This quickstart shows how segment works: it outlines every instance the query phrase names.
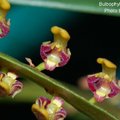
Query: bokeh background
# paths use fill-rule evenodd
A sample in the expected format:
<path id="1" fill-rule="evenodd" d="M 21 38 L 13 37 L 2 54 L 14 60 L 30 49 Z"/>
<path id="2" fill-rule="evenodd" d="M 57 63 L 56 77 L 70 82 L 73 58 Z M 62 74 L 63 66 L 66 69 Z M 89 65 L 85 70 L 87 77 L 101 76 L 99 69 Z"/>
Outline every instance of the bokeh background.
<path id="1" fill-rule="evenodd" d="M 65 82 L 73 85 L 77 88 L 81 90 L 80 86 L 78 84 L 78 80 L 82 77 L 92 73 L 97 72 L 101 70 L 101 66 L 96 63 L 96 59 L 99 57 L 104 57 L 112 61 L 118 65 L 117 73 L 117 77 L 120 78 L 119 68 L 120 62 L 120 53 L 119 40 L 120 30 L 119 32 L 120 24 L 120 17 L 107 16 L 87 13 L 75 12 L 64 10 L 53 9 L 47 8 L 34 7 L 26 6 L 13 5 L 7 17 L 11 19 L 11 28 L 10 32 L 7 37 L 0 40 L 0 51 L 16 58 L 25 63 L 28 63 L 25 61 L 25 57 L 30 57 L 36 65 L 43 61 L 42 60 L 39 54 L 39 50 L 40 46 L 43 41 L 53 40 L 53 37 L 50 31 L 50 28 L 55 25 L 65 28 L 70 34 L 71 38 L 68 44 L 72 54 L 70 61 L 67 65 L 61 68 L 56 68 L 53 72 L 45 71 L 43 72 L 54 78 Z M 26 119 L 35 120 L 35 118 L 31 111 L 31 106 L 34 102 L 36 97 L 46 94 L 44 90 L 40 88 L 35 84 L 28 81 L 24 81 L 27 88 L 19 95 L 17 95 L 18 99 L 12 100 L 8 100 L 1 98 L 0 101 L 0 113 L 1 111 L 0 120 L 8 120 L 10 119 L 15 120 L 22 120 Z M 67 104 L 66 106 L 69 114 L 66 120 L 86 120 L 89 119 L 77 111 Z M 25 95 L 24 93 L 25 90 Z"/>

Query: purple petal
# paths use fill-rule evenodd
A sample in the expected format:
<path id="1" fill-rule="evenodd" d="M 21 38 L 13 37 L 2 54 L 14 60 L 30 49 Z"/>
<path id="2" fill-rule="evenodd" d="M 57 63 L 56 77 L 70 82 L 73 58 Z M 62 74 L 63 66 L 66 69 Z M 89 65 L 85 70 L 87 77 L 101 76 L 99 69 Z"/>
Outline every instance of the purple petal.
<path id="1" fill-rule="evenodd" d="M 115 82 L 111 82 L 110 84 L 111 92 L 107 95 L 110 97 L 112 97 L 116 95 L 120 92 L 120 88 Z"/>
<path id="2" fill-rule="evenodd" d="M 8 23 L 4 23 L 7 21 L 0 21 L 0 32 L 1 30 L 0 34 L 0 38 L 2 38 L 6 36 L 9 32 L 10 28 L 8 27 L 10 26 L 6 24 Z"/>
<path id="3" fill-rule="evenodd" d="M 48 104 L 50 104 L 51 101 L 45 97 L 39 97 L 37 100 L 38 105 L 41 107 L 43 106 L 43 103 L 45 108 L 46 108 Z"/>
<path id="4" fill-rule="evenodd" d="M 44 45 L 44 44 L 41 45 L 40 50 L 40 54 L 42 59 L 45 60 L 47 58 L 48 54 L 50 54 L 52 49 L 51 48 L 51 47 L 49 43 L 47 44 Z"/>
<path id="5" fill-rule="evenodd" d="M 64 119 L 67 115 L 67 113 L 63 108 L 61 109 L 55 113 L 55 117 L 54 120 L 59 120 Z"/>
<path id="6" fill-rule="evenodd" d="M 70 59 L 70 55 L 64 51 L 60 52 L 61 63 L 60 61 L 59 65 L 61 67 L 67 64 Z"/>
<path id="7" fill-rule="evenodd" d="M 94 75 L 92 76 L 88 76 L 87 79 L 88 85 L 91 91 L 93 92 L 97 90 L 97 88 L 98 90 L 101 85 L 103 81 L 103 79 L 99 77 L 95 77 Z"/>
<path id="8" fill-rule="evenodd" d="M 16 80 L 16 81 L 12 86 L 11 90 L 10 95 L 14 97 L 14 96 L 22 90 L 23 86 L 23 85 L 20 81 Z"/>

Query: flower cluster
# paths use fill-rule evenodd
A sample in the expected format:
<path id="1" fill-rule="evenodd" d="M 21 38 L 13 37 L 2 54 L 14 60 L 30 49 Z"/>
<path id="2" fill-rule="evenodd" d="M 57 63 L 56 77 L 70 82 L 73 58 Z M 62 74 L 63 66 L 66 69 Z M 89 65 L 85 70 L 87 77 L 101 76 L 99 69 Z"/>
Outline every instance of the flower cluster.
<path id="1" fill-rule="evenodd" d="M 64 102 L 61 98 L 57 97 L 55 97 L 51 100 L 48 99 L 44 97 L 40 97 L 36 100 L 35 104 L 32 105 L 32 110 L 34 114 L 38 120 L 64 120 L 64 118 L 65 118 L 67 114 L 63 107 L 62 106 Z"/>
<path id="2" fill-rule="evenodd" d="M 54 41 L 53 42 L 49 41 L 43 43 L 40 47 L 40 55 L 42 59 L 44 62 L 36 66 L 33 64 L 31 59 L 30 58 L 26 58 L 26 59 L 30 65 L 31 66 L 36 68 L 40 71 L 45 69 L 51 71 L 52 71 L 57 67 L 61 67 L 67 64 L 70 59 L 71 55 L 69 48 L 67 48 L 67 44 L 70 38 L 69 34 L 66 30 L 62 28 L 57 26 L 53 26 L 51 29 L 51 33 L 52 32 L 54 37 Z M 93 92 L 94 96 L 95 99 L 91 99 L 101 103 L 104 99 L 113 97 L 119 93 L 120 93 L 120 86 L 118 81 L 116 78 L 116 70 L 117 66 L 115 64 L 108 60 L 104 58 L 99 58 L 98 57 L 97 62 L 102 65 L 102 72 L 97 73 L 90 75 L 87 76 L 87 84 L 89 86 L 85 86 L 85 88 L 89 87 L 89 89 Z M 32 106 L 32 111 L 38 120 L 63 120 L 65 119 L 67 114 L 63 106 L 64 101 L 60 98 L 58 97 L 54 97 L 50 100 L 44 97 L 39 97 L 36 101 Z M 22 90 L 23 86 L 23 84 L 17 80 L 18 76 L 15 74 L 11 72 L 6 73 L 0 72 L 0 96 L 11 96 L 13 97 Z M 1 0 L 0 3 L 0 38 L 1 38 L 7 35 L 9 31 L 10 22 L 6 20 L 6 16 L 7 12 L 10 8 L 10 3 L 6 0 Z M 86 78 L 86 77 L 84 78 L 84 82 Z"/>
<path id="3" fill-rule="evenodd" d="M 92 91 L 97 102 L 102 102 L 105 98 L 109 98 L 114 96 L 118 94 L 119 92 L 120 94 L 120 88 L 118 80 L 116 78 L 116 70 L 117 66 L 110 61 L 104 58 L 99 58 L 98 57 L 97 62 L 102 65 L 102 72 L 90 75 L 87 76 L 87 79 L 88 85 L 91 91 Z"/>
<path id="4" fill-rule="evenodd" d="M 13 97 L 21 91 L 23 87 L 23 84 L 17 80 L 18 76 L 15 74 L 11 72 L 9 72 L 6 74 L 2 72 L 0 72 L 0 96 L 12 96 Z"/>
<path id="5" fill-rule="evenodd" d="M 10 9 L 10 5 L 8 1 L 9 0 L 0 0 L 0 38 L 1 38 L 5 37 L 8 33 L 10 28 L 10 20 L 6 20 L 6 16 L 9 9 Z"/>

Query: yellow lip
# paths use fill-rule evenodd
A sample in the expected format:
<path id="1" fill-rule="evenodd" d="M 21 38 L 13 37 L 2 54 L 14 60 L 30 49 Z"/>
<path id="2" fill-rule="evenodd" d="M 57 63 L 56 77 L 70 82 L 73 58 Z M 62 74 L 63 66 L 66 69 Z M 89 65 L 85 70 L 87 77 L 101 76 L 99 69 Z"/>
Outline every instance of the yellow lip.
<path id="1" fill-rule="evenodd" d="M 108 75 L 110 79 L 109 80 L 109 81 L 117 79 L 116 78 L 116 70 L 117 66 L 115 64 L 108 60 L 104 58 L 99 58 L 98 57 L 97 62 L 102 65 L 102 72 Z M 105 76 L 105 77 L 109 78 L 106 76 Z"/>
<path id="2" fill-rule="evenodd" d="M 55 35 L 60 35 L 63 39 L 68 41 L 70 39 L 70 35 L 69 34 L 66 30 L 62 28 L 57 26 L 54 26 L 51 28 L 51 32 Z"/>
<path id="3" fill-rule="evenodd" d="M 5 10 L 9 10 L 10 8 L 11 7 L 9 2 L 7 1 L 9 0 L 0 0 L 0 7 Z"/>
<path id="4" fill-rule="evenodd" d="M 98 58 L 97 61 L 99 64 L 104 64 L 106 67 L 116 69 L 117 67 L 115 64 L 108 60 L 104 58 Z"/>
<path id="5" fill-rule="evenodd" d="M 8 85 L 2 82 L 0 82 L 0 96 L 4 96 L 9 95 L 9 93 L 10 89 Z"/>
<path id="6" fill-rule="evenodd" d="M 36 115 L 34 116 L 38 116 L 39 113 L 41 117 L 41 120 L 49 120 L 49 116 L 47 110 L 41 107 L 41 109 L 37 104 L 33 104 L 32 107 L 32 112 Z"/>

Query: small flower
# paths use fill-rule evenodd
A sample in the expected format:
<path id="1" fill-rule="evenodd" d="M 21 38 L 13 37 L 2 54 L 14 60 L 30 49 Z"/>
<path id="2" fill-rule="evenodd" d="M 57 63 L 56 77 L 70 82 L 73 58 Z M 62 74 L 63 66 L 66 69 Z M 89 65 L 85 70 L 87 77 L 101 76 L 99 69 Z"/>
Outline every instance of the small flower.
<path id="1" fill-rule="evenodd" d="M 97 102 L 102 102 L 105 98 L 109 98 L 114 96 L 118 94 L 120 92 L 120 88 L 118 82 L 118 80 L 116 80 L 116 70 L 117 66 L 110 61 L 104 58 L 99 58 L 98 57 L 97 62 L 102 65 L 102 72 L 90 75 L 87 76 L 87 79 L 88 85 L 91 91 L 92 91 Z"/>
<path id="2" fill-rule="evenodd" d="M 9 9 L 10 9 L 10 5 L 8 1 L 9 0 L 0 0 L 0 38 L 1 38 L 5 37 L 8 33 L 10 29 L 10 20 L 6 20 L 6 16 Z"/>
<path id="3" fill-rule="evenodd" d="M 67 31 L 59 27 L 55 26 L 51 28 L 51 32 L 53 33 L 54 37 L 54 42 L 51 43 L 50 41 L 46 42 L 43 43 L 40 48 L 40 54 L 45 64 L 45 68 L 48 70 L 52 71 L 53 70 L 57 67 L 61 67 L 67 64 L 70 58 L 71 54 L 69 49 L 67 49 L 67 42 L 69 41 L 70 37 Z"/>
<path id="4" fill-rule="evenodd" d="M 0 96 L 12 96 L 13 97 L 21 91 L 23 87 L 23 84 L 17 80 L 18 76 L 15 74 L 11 72 L 9 72 L 6 74 L 1 72 L 0 75 Z"/>
<path id="5" fill-rule="evenodd" d="M 67 114 L 65 110 L 64 110 L 62 106 L 64 102 L 63 100 L 58 97 L 55 97 L 51 100 L 48 99 L 44 97 L 39 97 L 36 101 L 36 103 L 32 105 L 32 110 L 34 114 L 38 120 L 64 120 L 64 118 L 65 118 Z"/>

